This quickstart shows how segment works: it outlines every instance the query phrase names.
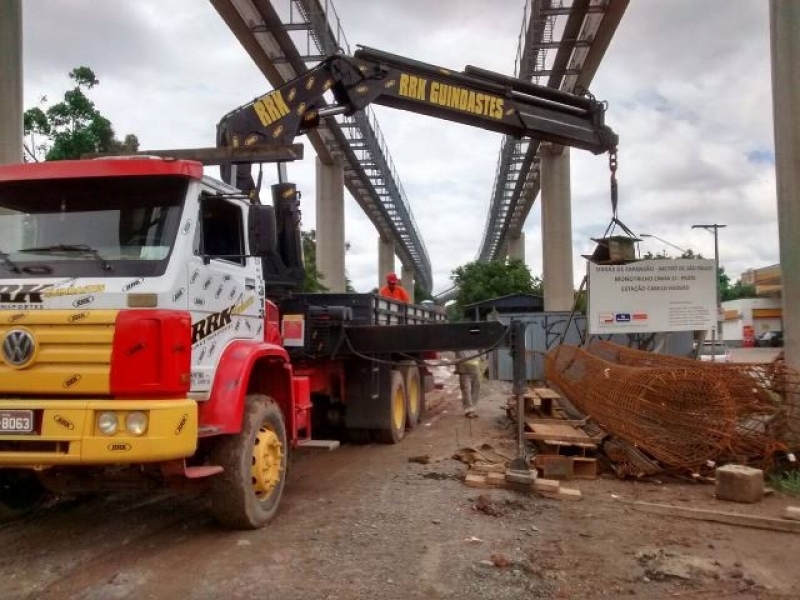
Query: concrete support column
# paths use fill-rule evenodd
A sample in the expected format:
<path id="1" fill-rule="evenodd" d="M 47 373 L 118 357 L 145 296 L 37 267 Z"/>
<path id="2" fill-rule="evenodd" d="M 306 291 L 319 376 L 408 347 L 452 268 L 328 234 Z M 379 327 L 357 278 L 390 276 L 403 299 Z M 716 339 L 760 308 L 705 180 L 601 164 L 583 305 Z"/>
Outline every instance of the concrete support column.
<path id="1" fill-rule="evenodd" d="M 517 259 L 525 261 L 525 235 L 523 231 L 518 237 L 508 237 L 508 259 Z"/>
<path id="2" fill-rule="evenodd" d="M 22 149 L 23 129 L 22 18 L 21 0 L 3 0 L 0 4 L 0 91 L 0 152 L 0 164 L 18 163 L 23 161 Z"/>
<path id="3" fill-rule="evenodd" d="M 385 240 L 379 236 L 378 243 L 378 289 L 385 285 L 385 278 L 388 273 L 395 271 L 395 245 L 393 240 Z"/>
<path id="4" fill-rule="evenodd" d="M 800 121 L 797 117 L 797 108 L 800 104 L 800 3 L 781 0 L 770 0 L 770 18 L 772 85 L 779 237 L 783 306 L 784 350 L 787 366 L 800 370 L 800 257 L 800 149 Z M 788 397 L 790 415 L 795 418 L 788 420 L 793 428 L 789 434 L 796 447 L 800 442 L 800 394 L 795 393 Z"/>
<path id="5" fill-rule="evenodd" d="M 415 280 L 414 279 L 414 269 L 403 266 L 401 270 L 401 276 L 400 274 L 401 283 L 404 288 L 408 293 L 412 303 L 415 302 L 414 291 Z"/>
<path id="6" fill-rule="evenodd" d="M 565 148 L 560 152 L 553 152 L 551 144 L 543 144 L 541 148 L 541 209 L 543 261 L 544 311 L 568 311 L 572 309 L 574 298 L 572 251 L 571 198 L 570 181 L 570 162 L 569 149 Z"/>
<path id="7" fill-rule="evenodd" d="M 342 165 L 326 165 L 316 158 L 316 252 L 317 268 L 322 276 L 322 283 L 332 293 L 344 293 L 346 288 L 345 273 L 344 187 Z"/>

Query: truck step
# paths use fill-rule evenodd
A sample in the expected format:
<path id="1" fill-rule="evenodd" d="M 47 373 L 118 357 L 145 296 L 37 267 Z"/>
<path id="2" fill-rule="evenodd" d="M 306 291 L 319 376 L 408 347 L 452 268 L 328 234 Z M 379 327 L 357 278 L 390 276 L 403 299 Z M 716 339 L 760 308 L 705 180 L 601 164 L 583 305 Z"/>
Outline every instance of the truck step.
<path id="1" fill-rule="evenodd" d="M 340 442 L 337 440 L 322 440 L 311 439 L 307 440 L 298 441 L 297 448 L 313 450 L 326 450 L 331 451 L 336 449 L 340 446 Z"/>
<path id="2" fill-rule="evenodd" d="M 185 467 L 184 473 L 186 478 L 191 479 L 197 479 L 217 474 L 223 472 L 224 470 L 222 466 L 212 466 L 191 466 Z"/>

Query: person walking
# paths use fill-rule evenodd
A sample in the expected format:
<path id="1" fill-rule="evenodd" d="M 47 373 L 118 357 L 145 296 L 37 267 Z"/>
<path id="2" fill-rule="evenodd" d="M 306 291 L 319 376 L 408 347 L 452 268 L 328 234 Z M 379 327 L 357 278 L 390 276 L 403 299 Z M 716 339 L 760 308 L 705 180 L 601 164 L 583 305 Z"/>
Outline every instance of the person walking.
<path id="1" fill-rule="evenodd" d="M 455 371 L 459 378 L 464 416 L 468 418 L 477 418 L 477 404 L 480 396 L 481 378 L 481 363 L 480 358 L 477 354 L 466 351 L 458 351 L 455 353 L 456 361 L 456 367 Z"/>
<path id="2" fill-rule="evenodd" d="M 386 285 L 379 290 L 379 294 L 384 297 L 391 298 L 402 302 L 409 303 L 410 299 L 408 292 L 401 285 L 396 274 L 392 272 L 386 275 Z"/>

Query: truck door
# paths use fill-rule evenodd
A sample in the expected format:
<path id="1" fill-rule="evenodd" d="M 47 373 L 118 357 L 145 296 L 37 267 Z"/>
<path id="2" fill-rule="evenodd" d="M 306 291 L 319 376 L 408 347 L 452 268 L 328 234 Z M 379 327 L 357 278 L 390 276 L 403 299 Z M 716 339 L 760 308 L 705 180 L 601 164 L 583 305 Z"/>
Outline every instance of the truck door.
<path id="1" fill-rule="evenodd" d="M 226 345 L 235 339 L 255 339 L 263 337 L 263 304 L 260 299 L 263 294 L 263 277 L 254 259 L 247 257 L 245 226 L 246 205 L 242 202 L 215 196 L 204 196 L 200 198 L 197 232 L 188 266 L 188 299 L 193 323 L 192 346 L 192 392 L 208 391 L 213 381 L 216 366 Z"/>

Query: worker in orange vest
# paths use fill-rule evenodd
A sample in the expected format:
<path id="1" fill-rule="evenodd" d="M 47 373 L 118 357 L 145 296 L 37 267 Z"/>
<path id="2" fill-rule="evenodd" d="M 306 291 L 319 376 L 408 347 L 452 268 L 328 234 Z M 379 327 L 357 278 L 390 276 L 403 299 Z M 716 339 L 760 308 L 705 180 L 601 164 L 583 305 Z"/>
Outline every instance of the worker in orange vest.
<path id="1" fill-rule="evenodd" d="M 379 292 L 380 295 L 389 298 L 408 303 L 410 299 L 409 295 L 399 282 L 396 274 L 392 272 L 387 274 L 386 279 L 386 285 L 381 288 Z"/>

